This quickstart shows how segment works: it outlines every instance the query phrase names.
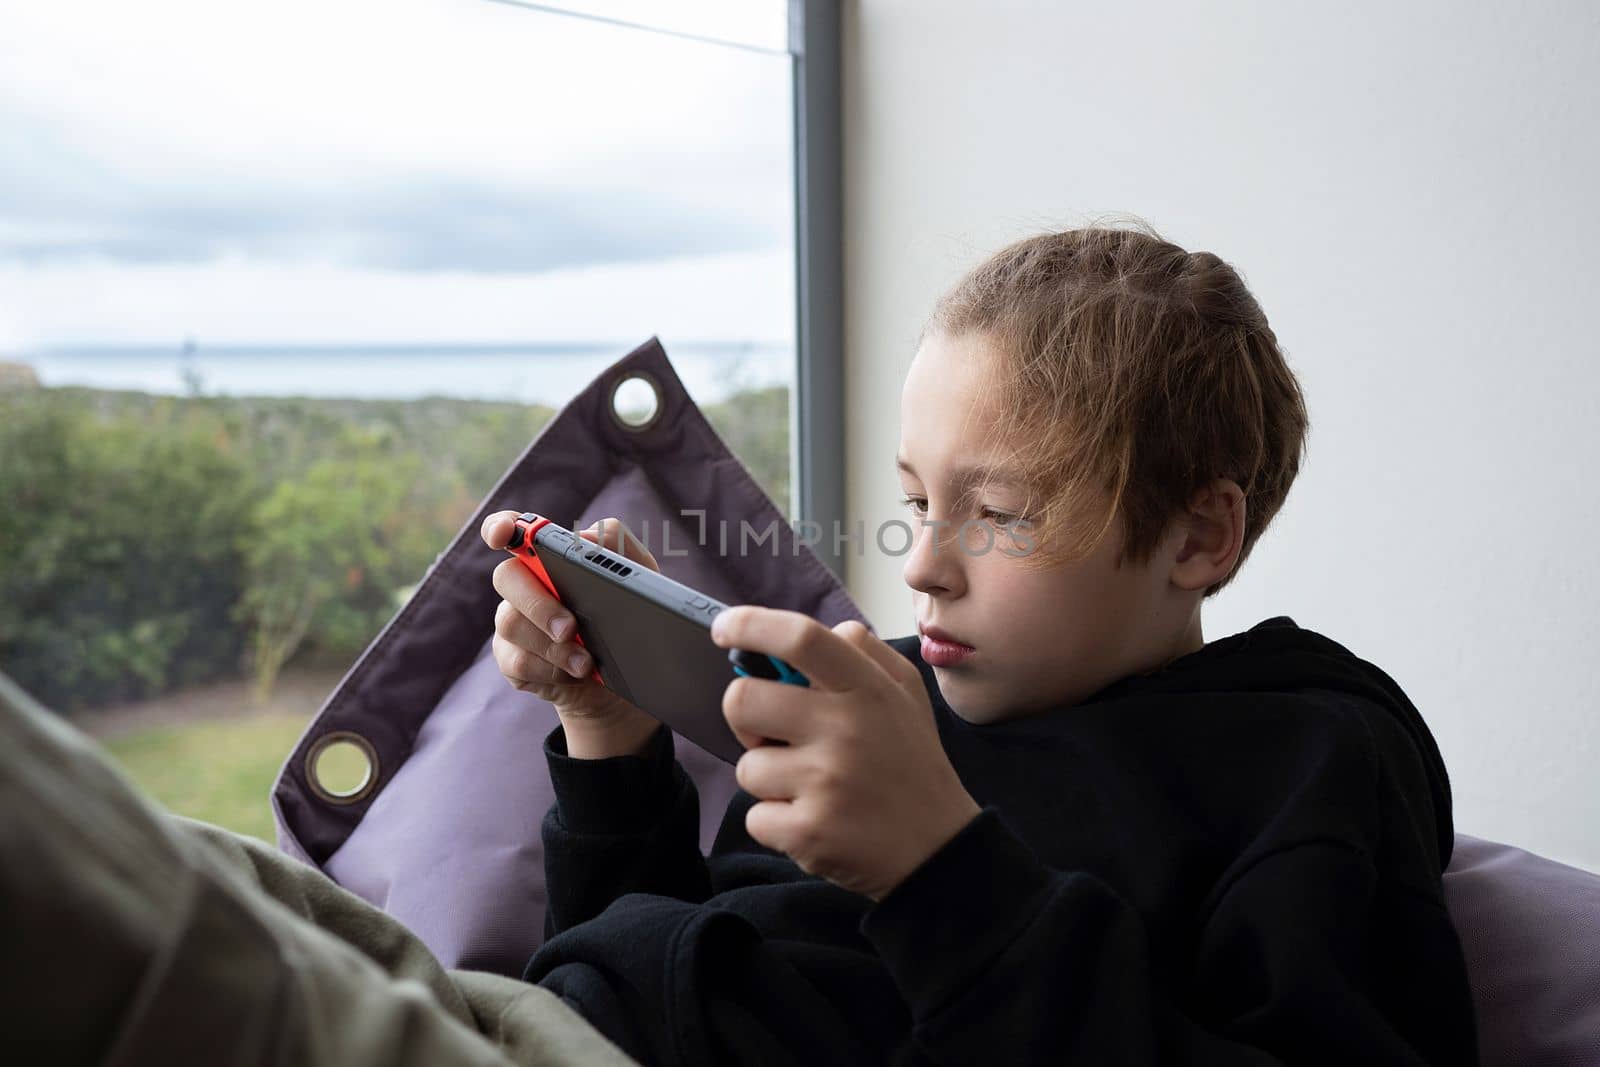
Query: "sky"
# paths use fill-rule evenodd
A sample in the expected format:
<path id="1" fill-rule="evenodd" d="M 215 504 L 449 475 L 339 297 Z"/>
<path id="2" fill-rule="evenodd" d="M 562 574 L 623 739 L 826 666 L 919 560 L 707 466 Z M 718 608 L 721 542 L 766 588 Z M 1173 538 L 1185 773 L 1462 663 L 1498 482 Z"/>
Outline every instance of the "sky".
<path id="1" fill-rule="evenodd" d="M 0 351 L 92 344 L 168 344 L 192 335 L 207 344 L 563 340 L 792 340 L 794 312 L 789 58 L 782 53 L 784 0 L 679 0 L 672 9 L 677 28 L 758 43 L 768 51 L 714 45 L 488 0 L 289 0 L 265 4 L 154 0 L 140 5 L 102 1 L 9 6 L 0 50 Z M 624 17 L 657 17 L 643 0 L 573 0 L 567 6 Z"/>

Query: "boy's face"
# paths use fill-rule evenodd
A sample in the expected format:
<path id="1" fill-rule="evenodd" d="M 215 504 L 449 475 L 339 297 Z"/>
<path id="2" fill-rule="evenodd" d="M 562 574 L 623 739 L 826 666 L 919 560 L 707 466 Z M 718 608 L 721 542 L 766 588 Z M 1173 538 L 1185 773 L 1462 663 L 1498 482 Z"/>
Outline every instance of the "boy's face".
<path id="1" fill-rule="evenodd" d="M 941 649 L 923 636 L 923 658 L 933 664 L 941 692 L 952 709 L 972 723 L 994 722 L 1073 704 L 1123 677 L 1153 669 L 1174 656 L 1176 635 L 1184 633 L 1195 602 L 1167 580 L 1177 546 L 1171 532 L 1147 565 L 1115 564 L 1123 539 L 1119 520 L 1089 558 L 1047 569 L 1027 566 L 1018 556 L 1028 545 L 997 528 L 1016 518 L 1025 500 L 1019 487 L 991 486 L 962 503 L 961 470 L 998 459 L 983 447 L 982 433 L 995 416 L 984 389 L 994 357 L 992 342 L 980 333 L 951 338 L 932 333 L 917 352 L 903 386 L 899 475 L 915 537 L 903 574 L 913 593 L 919 632 L 936 627 L 972 651 L 940 667 Z M 970 519 L 965 552 L 958 531 Z M 989 550 L 983 526 L 996 530 Z"/>

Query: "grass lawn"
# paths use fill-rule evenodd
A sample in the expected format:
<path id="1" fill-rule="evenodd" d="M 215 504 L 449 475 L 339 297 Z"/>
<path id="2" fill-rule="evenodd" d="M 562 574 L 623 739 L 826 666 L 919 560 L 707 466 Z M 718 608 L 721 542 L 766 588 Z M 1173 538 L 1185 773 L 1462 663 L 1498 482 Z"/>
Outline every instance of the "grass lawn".
<path id="1" fill-rule="evenodd" d="M 276 843 L 269 798 L 270 788 L 282 763 L 308 722 L 306 714 L 272 713 L 154 726 L 101 741 L 146 793 L 170 810 Z"/>

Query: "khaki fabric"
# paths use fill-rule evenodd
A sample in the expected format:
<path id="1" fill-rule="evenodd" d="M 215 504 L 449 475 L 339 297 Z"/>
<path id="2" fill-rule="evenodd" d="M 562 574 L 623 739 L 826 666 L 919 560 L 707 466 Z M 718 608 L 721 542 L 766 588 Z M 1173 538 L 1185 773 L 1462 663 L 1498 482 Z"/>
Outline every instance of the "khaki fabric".
<path id="1" fill-rule="evenodd" d="M 556 995 L 540 987 L 489 973 L 446 970 L 408 929 L 311 868 L 258 841 L 164 812 L 144 797 L 86 736 L 47 712 L 0 675 L 0 1063 L 74 1065 L 210 1064 L 327 1067 L 628 1065 L 634 1063 Z"/>

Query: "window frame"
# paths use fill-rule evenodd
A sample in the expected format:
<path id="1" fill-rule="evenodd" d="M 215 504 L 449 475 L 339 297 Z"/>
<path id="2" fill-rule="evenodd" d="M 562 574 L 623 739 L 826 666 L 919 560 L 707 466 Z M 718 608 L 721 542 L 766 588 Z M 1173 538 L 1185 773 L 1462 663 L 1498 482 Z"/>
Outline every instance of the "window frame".
<path id="1" fill-rule="evenodd" d="M 842 117 L 840 20 L 838 0 L 789 0 L 789 49 L 792 65 L 796 310 L 796 385 L 791 398 L 791 481 L 795 518 L 815 522 L 822 535 L 812 548 L 841 581 L 845 578 L 836 532 L 842 530 L 845 506 L 844 401 Z"/>

